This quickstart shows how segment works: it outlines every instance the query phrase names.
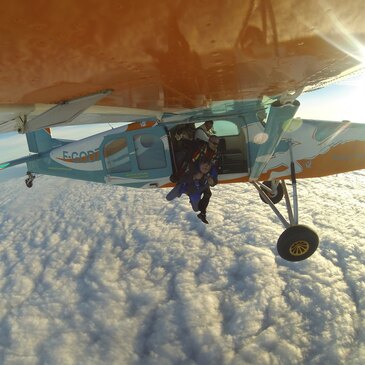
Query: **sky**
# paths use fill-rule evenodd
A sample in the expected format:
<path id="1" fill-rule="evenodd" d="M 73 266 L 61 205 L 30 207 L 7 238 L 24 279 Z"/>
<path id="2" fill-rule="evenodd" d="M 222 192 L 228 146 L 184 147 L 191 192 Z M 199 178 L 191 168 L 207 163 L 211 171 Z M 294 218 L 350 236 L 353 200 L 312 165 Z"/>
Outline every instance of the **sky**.
<path id="1" fill-rule="evenodd" d="M 211 224 L 205 225 L 197 219 L 185 196 L 170 202 L 165 201 L 166 189 L 141 190 L 42 176 L 36 179 L 32 189 L 27 189 L 22 178 L 16 177 L 1 183 L 0 218 L 0 364 L 60 364 L 65 365 L 88 364 L 157 364 L 285 364 L 364 364 L 365 360 L 365 207 L 365 191 L 357 187 L 365 182 L 365 171 L 360 171 L 321 179 L 300 180 L 299 187 L 300 222 L 316 229 L 321 241 L 318 251 L 306 261 L 295 263 L 286 262 L 276 254 L 276 241 L 283 229 L 271 211 L 258 197 L 255 188 L 248 184 L 219 185 L 214 188 L 207 216 Z"/>
<path id="2" fill-rule="evenodd" d="M 364 111 L 363 107 L 365 90 L 365 74 L 359 74 L 359 75 L 343 80 L 312 92 L 303 93 L 298 99 L 301 103 L 301 105 L 296 115 L 305 119 L 317 119 L 338 121 L 345 120 L 349 120 L 356 123 L 365 123 Z"/>

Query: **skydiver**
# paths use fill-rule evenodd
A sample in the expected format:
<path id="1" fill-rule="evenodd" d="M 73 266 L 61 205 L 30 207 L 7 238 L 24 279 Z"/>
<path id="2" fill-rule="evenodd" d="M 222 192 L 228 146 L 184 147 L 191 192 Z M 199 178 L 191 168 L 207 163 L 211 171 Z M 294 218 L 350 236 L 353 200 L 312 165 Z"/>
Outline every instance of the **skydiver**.
<path id="1" fill-rule="evenodd" d="M 188 169 L 190 164 L 199 161 L 202 157 L 216 165 L 218 157 L 217 152 L 219 143 L 219 139 L 216 135 L 209 136 L 208 143 L 200 140 L 195 141 L 195 144 L 189 149 L 184 152 L 184 160 L 179 162 L 179 166 L 177 172 L 170 176 L 170 180 L 175 183 L 179 181 L 180 179 Z"/>
<path id="2" fill-rule="evenodd" d="M 214 164 L 216 163 L 217 159 L 217 152 L 219 143 L 219 139 L 216 135 L 211 135 L 206 143 L 205 142 L 197 141 L 198 144 L 196 145 L 195 149 L 191 154 L 191 160 L 194 162 L 202 158 L 204 158 L 209 161 L 210 161 Z"/>
<path id="3" fill-rule="evenodd" d="M 217 172 L 214 164 L 210 161 L 204 158 L 199 161 L 191 164 L 188 171 L 183 175 L 176 186 L 167 194 L 166 198 L 169 202 L 185 193 L 189 196 L 190 202 L 192 207 L 195 212 L 201 211 L 197 216 L 203 223 L 207 224 L 209 223 L 206 218 L 206 211 L 211 195 L 210 186 L 215 186 L 217 183 Z"/>

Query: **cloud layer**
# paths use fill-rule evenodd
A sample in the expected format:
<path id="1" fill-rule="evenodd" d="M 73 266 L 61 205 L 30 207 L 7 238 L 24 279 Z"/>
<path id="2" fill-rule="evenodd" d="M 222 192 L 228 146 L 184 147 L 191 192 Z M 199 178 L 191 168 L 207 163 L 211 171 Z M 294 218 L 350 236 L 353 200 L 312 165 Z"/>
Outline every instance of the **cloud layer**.
<path id="1" fill-rule="evenodd" d="M 36 179 L 33 189 L 27 189 L 22 179 L 18 178 L 1 183 L 0 222 L 0 364 L 82 364 L 363 364 L 365 360 L 365 231 L 365 194 L 364 189 L 365 175 L 363 171 L 329 178 L 299 181 L 300 222 L 316 228 L 321 240 L 320 248 L 310 259 L 300 263 L 289 263 L 277 256 L 275 244 L 283 229 L 267 206 L 262 203 L 253 187 L 247 184 L 215 186 L 208 212 L 209 226 L 203 225 L 192 211 L 186 197 L 169 202 L 165 201 L 166 190 L 138 190 L 46 177 Z"/>

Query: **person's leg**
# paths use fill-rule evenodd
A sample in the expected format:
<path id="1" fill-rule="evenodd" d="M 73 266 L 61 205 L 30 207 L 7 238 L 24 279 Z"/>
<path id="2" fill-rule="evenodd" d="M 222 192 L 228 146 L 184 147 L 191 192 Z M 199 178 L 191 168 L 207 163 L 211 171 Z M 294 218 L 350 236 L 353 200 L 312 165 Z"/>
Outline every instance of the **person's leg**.
<path id="1" fill-rule="evenodd" d="M 202 198 L 199 202 L 199 204 L 198 206 L 201 213 L 205 215 L 206 213 L 207 208 L 209 204 L 210 199 L 212 194 L 210 189 L 209 186 L 201 193 L 203 193 L 203 197 Z"/>
<path id="2" fill-rule="evenodd" d="M 199 211 L 199 205 L 200 201 L 201 193 L 194 193 L 189 195 L 190 202 L 192 207 L 195 212 Z"/>
<path id="3" fill-rule="evenodd" d="M 166 196 L 166 198 L 169 202 L 170 201 L 176 198 L 176 197 L 180 197 L 182 194 L 182 188 L 181 184 L 177 184 Z"/>
<path id="4" fill-rule="evenodd" d="M 200 210 L 200 212 L 197 216 L 203 223 L 207 224 L 209 223 L 207 219 L 206 218 L 206 210 L 210 200 L 210 198 L 212 194 L 210 190 L 209 186 L 202 192 L 203 194 L 203 196 L 199 202 L 198 206 L 198 210 Z"/>

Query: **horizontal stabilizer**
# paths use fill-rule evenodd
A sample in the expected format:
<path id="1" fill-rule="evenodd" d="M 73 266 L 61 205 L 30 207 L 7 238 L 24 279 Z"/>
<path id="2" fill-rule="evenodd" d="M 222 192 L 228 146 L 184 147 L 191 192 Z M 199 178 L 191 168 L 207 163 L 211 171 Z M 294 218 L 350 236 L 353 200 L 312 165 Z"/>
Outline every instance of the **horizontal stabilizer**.
<path id="1" fill-rule="evenodd" d="M 8 168 L 21 164 L 38 159 L 39 157 L 39 155 L 38 154 L 35 154 L 27 156 L 17 159 L 2 163 L 0 163 L 0 170 L 2 170 L 6 168 Z"/>

